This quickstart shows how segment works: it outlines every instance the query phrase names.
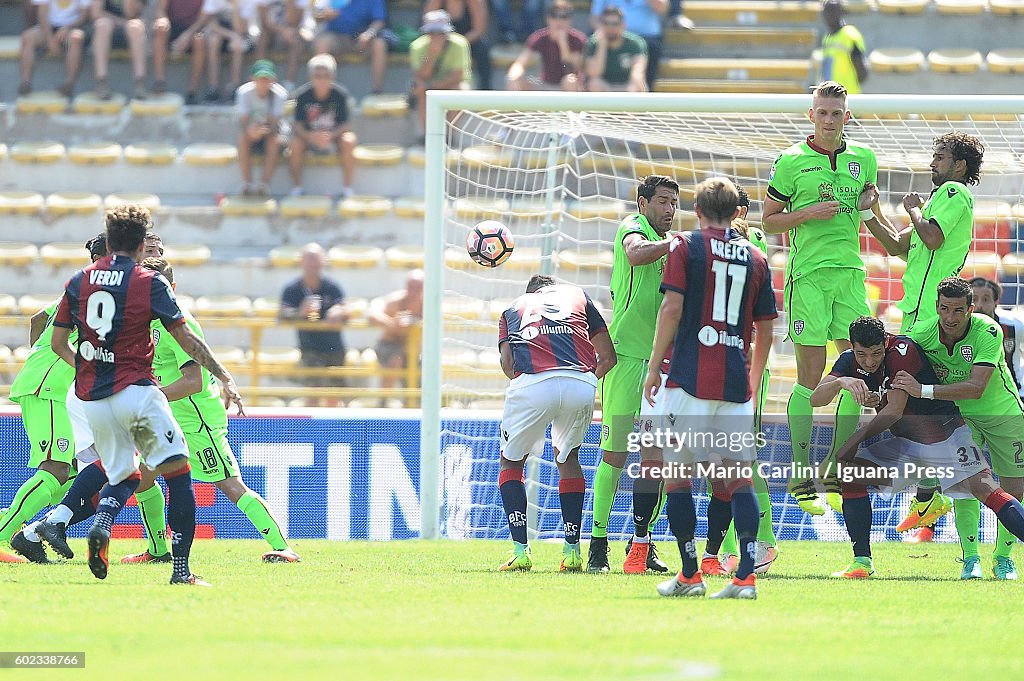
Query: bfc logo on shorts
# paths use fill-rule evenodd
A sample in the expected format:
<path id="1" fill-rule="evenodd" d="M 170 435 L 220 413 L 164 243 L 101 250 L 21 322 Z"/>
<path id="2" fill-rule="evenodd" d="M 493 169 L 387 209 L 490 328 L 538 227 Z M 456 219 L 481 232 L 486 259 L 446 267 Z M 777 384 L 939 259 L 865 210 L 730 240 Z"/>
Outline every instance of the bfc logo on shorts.
<path id="1" fill-rule="evenodd" d="M 961 347 L 961 354 L 965 361 L 969 363 L 973 362 L 973 347 L 970 345 L 965 345 Z"/>
<path id="2" fill-rule="evenodd" d="M 795 320 L 793 325 L 795 334 L 800 336 L 805 327 L 805 323 L 803 319 Z"/>
<path id="3" fill-rule="evenodd" d="M 849 162 L 848 167 L 850 175 L 855 179 L 859 179 L 861 168 L 859 162 Z"/>

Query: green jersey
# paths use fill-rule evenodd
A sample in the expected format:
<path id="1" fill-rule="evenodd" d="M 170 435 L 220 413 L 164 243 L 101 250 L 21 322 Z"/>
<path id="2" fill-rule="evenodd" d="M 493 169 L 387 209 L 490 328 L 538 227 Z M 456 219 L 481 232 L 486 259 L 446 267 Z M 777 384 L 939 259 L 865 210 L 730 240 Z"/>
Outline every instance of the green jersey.
<path id="1" fill-rule="evenodd" d="M 839 201 L 839 212 L 829 220 L 808 220 L 790 230 L 790 249 L 786 271 L 787 279 L 797 279 L 820 268 L 844 268 L 864 270 L 859 237 L 861 221 L 856 204 L 866 182 L 877 183 L 877 162 L 874 152 L 866 146 L 845 140 L 835 153 L 831 154 L 814 145 L 809 136 L 805 141 L 789 147 L 776 159 L 769 174 L 768 196 L 786 205 L 788 211 L 793 212 L 820 202 Z"/>
<path id="2" fill-rule="evenodd" d="M 64 402 L 75 376 L 75 368 L 64 361 L 51 348 L 51 341 L 53 330 L 53 319 L 60 299 L 45 308 L 48 318 L 44 330 L 33 346 L 22 368 L 17 375 L 11 387 L 10 399 L 14 402 L 19 402 L 20 398 L 30 395 L 49 400 Z M 77 342 L 77 330 L 72 330 L 70 340 L 73 344 Z"/>
<path id="3" fill-rule="evenodd" d="M 750 242 L 764 253 L 767 258 L 768 255 L 768 247 L 765 233 L 760 229 L 752 226 L 748 226 L 748 233 L 747 237 Z"/>
<path id="4" fill-rule="evenodd" d="M 947 277 L 958 275 L 965 263 L 972 239 L 974 208 L 974 197 L 965 185 L 958 182 L 949 181 L 935 189 L 922 211 L 923 218 L 936 224 L 942 231 L 944 238 L 942 245 L 934 251 L 926 247 L 915 229 L 911 233 L 907 265 L 903 278 L 904 296 L 896 306 L 904 312 L 905 327 L 930 320 L 936 316 L 934 297 L 938 282 Z"/>
<path id="5" fill-rule="evenodd" d="M 939 338 L 938 316 L 914 326 L 908 335 L 921 346 L 943 384 L 957 383 L 968 379 L 974 365 L 991 366 L 995 369 L 980 399 L 957 400 L 956 404 L 965 418 L 1003 416 L 1021 414 L 1024 410 L 1011 373 L 1006 363 L 1003 345 L 1003 333 L 998 322 L 979 313 L 973 313 L 967 334 L 949 350 Z"/>
<path id="6" fill-rule="evenodd" d="M 626 255 L 623 241 L 628 235 L 636 233 L 651 241 L 658 241 L 664 238 L 657 233 L 642 214 L 633 214 L 624 219 L 617 230 L 613 252 L 613 267 L 610 289 L 613 307 L 613 317 L 608 329 L 617 355 L 648 360 L 652 351 L 657 318 L 663 296 L 660 289 L 665 263 L 665 256 L 647 265 L 632 266 Z"/>
<path id="7" fill-rule="evenodd" d="M 198 433 L 204 426 L 213 429 L 227 427 L 227 415 L 219 396 L 219 392 L 214 378 L 205 368 L 201 368 L 204 388 L 191 396 L 170 403 L 172 414 L 185 434 Z M 155 347 L 153 365 L 153 371 L 160 385 L 167 386 L 182 377 L 181 367 L 194 361 L 181 347 L 159 320 L 153 320 L 151 327 Z M 201 338 L 204 338 L 202 330 L 195 318 L 183 308 L 182 312 L 189 328 Z"/>

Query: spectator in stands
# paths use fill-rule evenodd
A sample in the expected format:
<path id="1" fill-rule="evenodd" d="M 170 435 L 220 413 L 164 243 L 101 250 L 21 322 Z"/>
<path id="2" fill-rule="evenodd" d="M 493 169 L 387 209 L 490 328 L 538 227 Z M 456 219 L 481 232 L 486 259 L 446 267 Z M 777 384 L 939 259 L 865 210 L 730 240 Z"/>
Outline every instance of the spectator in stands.
<path id="1" fill-rule="evenodd" d="M 382 331 L 376 347 L 377 360 L 381 367 L 392 369 L 402 369 L 408 366 L 408 342 L 412 328 L 422 320 L 424 271 L 418 269 L 410 272 L 407 276 L 405 288 L 374 299 L 369 306 L 368 317 L 372 324 L 382 327 Z M 394 388 L 398 382 L 396 378 L 382 375 L 380 384 L 382 388 Z"/>
<path id="2" fill-rule="evenodd" d="M 87 41 L 86 27 L 89 23 L 90 0 L 73 0 L 69 3 L 61 0 L 32 0 L 37 9 L 38 24 L 24 30 L 21 36 L 20 75 L 19 96 L 28 95 L 32 90 L 31 83 L 37 52 L 43 48 L 53 57 L 65 52 L 65 81 L 57 90 L 65 97 L 71 96 L 80 70 L 83 52 Z"/>
<path id="3" fill-rule="evenodd" d="M 511 0 L 492 0 L 493 11 L 495 16 L 503 43 L 508 44 L 519 42 L 529 36 L 541 27 L 541 17 L 544 6 L 544 0 L 523 0 L 519 19 L 520 23 L 517 31 L 516 20 L 511 5 Z M 449 11 L 453 10 L 449 7 Z"/>
<path id="4" fill-rule="evenodd" d="M 645 76 L 648 90 L 653 90 L 662 51 L 663 20 L 669 11 L 668 0 L 593 0 L 591 8 L 591 22 L 595 30 L 600 27 L 600 17 L 607 6 L 616 6 L 621 9 L 625 23 L 631 31 L 640 36 L 646 42 L 648 62 Z"/>
<path id="5" fill-rule="evenodd" d="M 304 42 L 300 33 L 300 25 L 304 14 L 295 0 L 269 0 L 264 4 L 257 4 L 259 35 L 256 45 L 256 60 L 265 60 L 275 41 L 280 43 L 286 52 L 285 80 L 281 84 L 288 93 L 295 88 Z"/>
<path id="6" fill-rule="evenodd" d="M 197 92 L 205 60 L 205 37 L 201 31 L 201 24 L 203 0 L 159 0 L 155 12 L 155 17 L 152 27 L 153 34 L 152 41 L 154 82 L 151 90 L 154 95 L 163 95 L 166 91 L 166 65 L 169 48 L 177 56 L 191 50 L 191 67 L 190 80 L 185 99 L 186 104 L 193 105 L 198 102 Z"/>
<path id="7" fill-rule="evenodd" d="M 507 74 L 507 90 L 549 90 L 580 91 L 582 84 L 581 73 L 586 36 L 571 26 L 572 6 L 567 0 L 554 0 L 547 10 L 546 18 L 547 26 L 531 34 L 527 40 L 521 53 L 510 67 Z M 539 79 L 527 76 L 527 69 L 535 55 L 539 55 L 541 62 L 541 75 Z"/>
<path id="8" fill-rule="evenodd" d="M 853 26 L 845 23 L 843 16 L 843 8 L 840 0 L 828 0 L 822 4 L 821 16 L 829 32 L 822 37 L 821 50 L 822 56 L 819 82 L 829 80 L 837 82 L 844 86 L 851 95 L 861 93 L 861 84 L 869 77 L 865 59 L 865 42 L 859 30 Z"/>
<path id="9" fill-rule="evenodd" d="M 641 37 L 626 30 L 621 10 L 614 6 L 608 6 L 603 11 L 600 18 L 600 25 L 589 39 L 587 45 L 587 57 L 585 65 L 587 91 L 596 92 L 613 91 L 642 92 L 648 91 L 645 77 L 647 64 L 646 43 Z"/>
<path id="10" fill-rule="evenodd" d="M 254 63 L 251 73 L 252 80 L 238 88 L 235 106 L 240 128 L 238 147 L 243 184 L 241 194 L 263 196 L 267 195 L 274 171 L 287 140 L 287 132 L 283 120 L 288 94 L 284 87 L 276 83 L 276 73 L 273 63 L 267 60 L 260 60 Z M 252 184 L 251 157 L 252 153 L 264 155 L 260 183 Z"/>
<path id="11" fill-rule="evenodd" d="M 684 14 L 683 9 L 683 0 L 669 0 L 669 14 L 672 24 L 675 28 L 687 31 L 693 30 L 695 26 L 694 21 Z"/>
<path id="12" fill-rule="evenodd" d="M 230 102 L 241 82 L 244 56 L 253 46 L 248 36 L 248 28 L 255 15 L 255 6 L 251 0 L 204 0 L 203 14 L 210 17 L 203 29 L 207 39 L 207 59 L 208 89 L 204 98 L 205 102 L 213 103 L 224 101 Z M 230 79 L 228 85 L 222 92 L 220 88 L 221 65 L 220 56 L 225 47 L 231 52 Z"/>
<path id="13" fill-rule="evenodd" d="M 289 163 L 293 183 L 292 196 L 303 194 L 301 180 L 306 150 L 321 154 L 338 154 L 342 169 L 342 197 L 351 196 L 355 164 L 354 150 L 358 141 L 349 124 L 350 115 L 348 91 L 334 80 L 337 70 L 336 60 L 330 54 L 318 54 L 308 62 L 309 82 L 295 92 L 296 104 L 290 149 Z"/>
<path id="14" fill-rule="evenodd" d="M 435 10 L 425 14 L 420 30 L 422 35 L 410 44 L 410 64 L 413 71 L 413 77 L 410 94 L 417 112 L 421 130 L 424 130 L 426 114 L 426 90 L 431 89 L 453 90 L 458 89 L 471 89 L 472 72 L 470 47 L 465 37 L 455 32 L 449 15 L 445 10 Z"/>
<path id="15" fill-rule="evenodd" d="M 490 90 L 492 86 L 491 80 L 492 68 L 490 52 L 491 46 L 488 38 L 489 26 L 489 10 L 486 0 L 427 0 L 424 6 L 424 15 L 435 10 L 443 9 L 449 13 L 455 32 L 465 37 L 469 43 L 475 73 L 477 78 L 476 89 Z"/>
<path id="16" fill-rule="evenodd" d="M 93 22 L 93 53 L 96 84 L 95 93 L 102 100 L 111 100 L 113 93 L 108 78 L 109 58 L 112 47 L 122 48 L 127 44 L 130 54 L 134 83 L 133 98 L 144 99 L 147 93 L 145 84 L 147 51 L 146 27 L 142 18 L 144 3 L 140 0 L 92 0 L 91 15 Z"/>
<path id="17" fill-rule="evenodd" d="M 348 313 L 344 304 L 344 294 L 339 284 L 332 279 L 323 275 L 326 260 L 323 248 L 317 243 L 310 243 L 303 248 L 300 260 L 301 276 L 287 285 L 282 292 L 280 308 L 280 319 L 310 323 L 316 322 L 337 325 L 347 321 Z M 345 345 L 339 328 L 328 330 L 297 330 L 302 367 L 339 367 L 344 365 L 345 355 Z M 343 379 L 313 377 L 304 382 L 308 385 L 323 386 L 344 386 Z"/>
<path id="18" fill-rule="evenodd" d="M 330 0 L 330 6 L 324 9 L 317 9 L 313 14 L 322 25 L 314 43 L 314 53 L 336 55 L 357 52 L 369 56 L 371 68 L 372 90 L 374 94 L 382 93 L 386 74 L 389 48 L 395 41 L 395 35 L 386 28 L 387 10 L 384 0 Z"/>

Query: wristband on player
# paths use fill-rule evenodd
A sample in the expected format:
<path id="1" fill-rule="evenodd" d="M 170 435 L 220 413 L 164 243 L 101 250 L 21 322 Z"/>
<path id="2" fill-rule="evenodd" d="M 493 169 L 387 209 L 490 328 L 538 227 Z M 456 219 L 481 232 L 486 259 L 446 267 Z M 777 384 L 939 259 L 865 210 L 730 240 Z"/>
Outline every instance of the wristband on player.
<path id="1" fill-rule="evenodd" d="M 863 209 L 859 211 L 860 213 L 860 217 L 865 221 L 875 218 L 874 212 L 870 209 Z"/>
<path id="2" fill-rule="evenodd" d="M 930 384 L 923 384 L 921 387 L 921 395 L 922 399 L 927 399 L 931 400 L 934 399 L 934 385 Z"/>

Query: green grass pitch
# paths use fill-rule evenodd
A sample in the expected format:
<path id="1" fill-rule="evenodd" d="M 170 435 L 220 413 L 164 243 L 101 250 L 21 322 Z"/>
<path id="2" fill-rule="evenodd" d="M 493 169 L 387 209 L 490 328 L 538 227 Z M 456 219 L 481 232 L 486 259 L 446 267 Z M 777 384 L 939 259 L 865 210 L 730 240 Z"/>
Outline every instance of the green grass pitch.
<path id="1" fill-rule="evenodd" d="M 258 561 L 265 545 L 254 541 L 224 540 L 196 542 L 192 567 L 215 588 L 170 587 L 168 565 L 113 566 L 106 581 L 94 580 L 84 563 L 84 540 L 72 540 L 77 560 L 58 565 L 0 565 L 0 621 L 5 651 L 86 651 L 85 670 L 0 671 L 0 678 L 200 681 L 207 679 L 320 679 L 392 681 L 575 680 L 650 681 L 684 679 L 924 680 L 937 678 L 1016 679 L 1024 677 L 1023 582 L 959 582 L 958 546 L 887 543 L 875 545 L 876 580 L 854 582 L 826 578 L 849 561 L 848 543 L 786 542 L 770 576 L 760 580 L 757 602 L 663 599 L 653 589 L 662 576 L 558 574 L 560 544 L 535 543 L 533 573 L 501 574 L 493 571 L 509 550 L 506 541 L 296 542 L 304 563 L 267 565 Z M 112 558 L 142 549 L 141 541 L 114 541 Z M 665 542 L 661 551 L 673 569 L 680 564 L 673 544 Z M 621 569 L 622 543 L 613 543 L 613 565 Z M 981 550 L 988 575 L 991 544 Z M 709 578 L 710 591 L 717 590 L 725 578 Z"/>

